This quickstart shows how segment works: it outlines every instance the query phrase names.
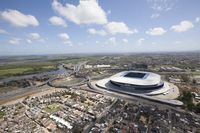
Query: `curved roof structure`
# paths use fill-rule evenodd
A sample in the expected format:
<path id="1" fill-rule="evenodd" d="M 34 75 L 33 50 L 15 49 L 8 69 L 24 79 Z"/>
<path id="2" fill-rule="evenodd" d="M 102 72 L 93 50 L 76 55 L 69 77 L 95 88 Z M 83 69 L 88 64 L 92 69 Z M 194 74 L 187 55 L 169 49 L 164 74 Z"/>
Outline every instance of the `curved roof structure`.
<path id="1" fill-rule="evenodd" d="M 111 78 L 110 76 L 110 80 L 113 82 L 127 84 L 133 85 L 148 86 L 154 86 L 160 84 L 161 80 L 161 76 L 157 74 L 149 72 L 139 71 L 124 71 L 122 72 L 121 72 L 112 76 Z"/>
<path id="2" fill-rule="evenodd" d="M 170 100 L 176 98 L 179 96 L 179 92 L 178 88 L 170 83 L 161 80 L 161 76 L 157 74 L 151 72 L 137 71 L 125 71 L 118 73 L 108 78 L 103 79 L 96 82 L 95 83 L 95 88 L 100 89 L 104 89 L 108 91 L 118 92 L 121 93 L 129 95 L 137 96 L 141 97 L 155 101 L 157 100 L 158 101 L 175 105 L 182 105 L 183 103 L 179 101 L 174 100 L 176 101 Z"/>
<path id="3" fill-rule="evenodd" d="M 101 80 L 96 83 L 97 86 L 105 88 L 108 88 L 112 90 L 123 91 L 131 93 L 135 93 L 149 95 L 156 95 L 166 93 L 168 92 L 170 88 L 167 82 L 162 81 L 160 75 L 151 72 L 137 71 L 124 71 L 114 75 L 109 78 Z"/>

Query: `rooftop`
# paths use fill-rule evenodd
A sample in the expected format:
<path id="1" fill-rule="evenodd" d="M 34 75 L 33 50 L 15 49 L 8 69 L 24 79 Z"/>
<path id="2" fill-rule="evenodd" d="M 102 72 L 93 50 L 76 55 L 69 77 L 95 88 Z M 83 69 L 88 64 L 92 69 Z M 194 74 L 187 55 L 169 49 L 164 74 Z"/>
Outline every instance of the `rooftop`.
<path id="1" fill-rule="evenodd" d="M 114 82 L 129 84 L 138 85 L 156 85 L 160 83 L 161 81 L 161 76 L 157 74 L 149 72 L 141 71 L 123 71 L 121 72 L 116 74 L 110 77 L 110 80 Z"/>
<path id="2" fill-rule="evenodd" d="M 124 77 L 137 78 L 141 78 L 141 79 L 145 77 L 146 73 L 136 72 L 130 72 L 126 74 L 125 73 Z"/>

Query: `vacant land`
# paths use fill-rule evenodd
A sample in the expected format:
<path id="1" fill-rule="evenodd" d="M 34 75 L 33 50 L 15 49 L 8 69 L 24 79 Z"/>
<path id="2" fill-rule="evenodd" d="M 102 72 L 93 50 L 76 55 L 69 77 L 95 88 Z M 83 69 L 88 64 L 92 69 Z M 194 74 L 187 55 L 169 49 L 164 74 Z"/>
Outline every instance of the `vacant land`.
<path id="1" fill-rule="evenodd" d="M 60 106 L 58 104 L 54 103 L 49 105 L 45 108 L 44 109 L 45 111 L 52 114 L 52 113 L 57 112 L 60 108 Z"/>
<path id="2" fill-rule="evenodd" d="M 65 77 L 67 78 L 59 79 L 58 79 L 52 82 L 52 85 L 55 86 L 67 86 L 65 87 L 69 86 L 80 83 L 81 82 L 85 79 L 82 78 L 70 77 Z"/>

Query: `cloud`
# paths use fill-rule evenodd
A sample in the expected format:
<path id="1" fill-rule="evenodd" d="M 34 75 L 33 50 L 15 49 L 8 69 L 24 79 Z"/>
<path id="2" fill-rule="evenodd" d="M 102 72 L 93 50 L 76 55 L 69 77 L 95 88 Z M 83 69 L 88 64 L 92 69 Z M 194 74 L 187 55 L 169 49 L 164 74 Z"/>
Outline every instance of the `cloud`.
<path id="1" fill-rule="evenodd" d="M 164 11 L 168 11 L 172 9 L 175 4 L 177 0 L 146 0 L 151 4 L 151 8 L 156 11 L 159 12 Z"/>
<path id="2" fill-rule="evenodd" d="M 141 45 L 145 39 L 143 38 L 141 38 L 137 41 L 139 45 Z"/>
<path id="3" fill-rule="evenodd" d="M 0 34 L 8 34 L 8 32 L 3 29 L 0 29 Z"/>
<path id="4" fill-rule="evenodd" d="M 175 41 L 174 44 L 181 44 L 181 41 Z"/>
<path id="5" fill-rule="evenodd" d="M 41 37 L 39 33 L 29 33 L 28 36 L 29 40 L 28 38 L 27 41 L 28 43 L 32 43 L 34 41 L 38 41 L 44 43 L 46 42 L 47 38 Z"/>
<path id="6" fill-rule="evenodd" d="M 66 33 L 62 33 L 58 34 L 58 37 L 62 40 L 64 44 L 69 44 L 67 45 L 72 46 L 72 43 L 71 43 L 69 35 Z"/>
<path id="7" fill-rule="evenodd" d="M 29 39 L 26 39 L 27 43 L 31 44 L 33 42 Z"/>
<path id="8" fill-rule="evenodd" d="M 29 38 L 33 39 L 31 40 L 36 40 L 40 39 L 40 35 L 37 33 L 31 33 L 27 36 L 29 36 Z"/>
<path id="9" fill-rule="evenodd" d="M 128 43 L 128 40 L 124 38 L 124 39 L 121 40 L 125 43 Z"/>
<path id="10" fill-rule="evenodd" d="M 174 31 L 177 32 L 184 32 L 194 27 L 193 23 L 189 21 L 185 20 L 183 21 L 181 21 L 178 25 L 174 25 L 170 28 Z"/>
<path id="11" fill-rule="evenodd" d="M 138 32 L 135 28 L 134 31 L 130 30 L 125 23 L 121 22 L 111 22 L 107 23 L 105 26 L 104 24 L 104 29 L 105 27 L 106 31 L 112 34 L 120 33 L 129 34 L 137 33 Z"/>
<path id="12" fill-rule="evenodd" d="M 9 44 L 13 44 L 16 45 L 20 44 L 21 39 L 19 38 L 13 38 L 7 42 L 11 43 Z"/>
<path id="13" fill-rule="evenodd" d="M 151 18 L 158 18 L 160 15 L 161 14 L 164 12 L 166 12 L 172 10 L 175 4 L 178 0 L 147 0 L 147 2 L 151 4 L 150 5 L 151 8 L 154 12 L 155 13 L 151 15 Z"/>
<path id="14" fill-rule="evenodd" d="M 153 18 L 157 18 L 161 15 L 159 13 L 155 13 L 151 15 L 152 20 Z"/>
<path id="15" fill-rule="evenodd" d="M 107 15 L 111 14 L 111 10 L 108 10 L 107 13 Z"/>
<path id="16" fill-rule="evenodd" d="M 52 7 L 54 11 L 68 20 L 73 22 L 77 24 L 103 24 L 107 23 L 107 19 L 106 14 L 102 8 L 99 5 L 97 1 L 98 0 L 80 0 L 79 5 L 76 6 L 71 4 L 66 4 L 65 6 L 60 3 L 56 0 L 54 0 L 52 4 Z"/>
<path id="17" fill-rule="evenodd" d="M 104 36 L 108 34 L 106 33 L 115 34 L 120 33 L 127 34 L 131 34 L 139 32 L 136 30 L 138 29 L 130 30 L 126 24 L 122 22 L 110 22 L 108 23 L 107 24 L 103 26 L 105 30 L 97 30 L 93 28 L 88 29 L 88 32 L 91 34 L 95 34 Z"/>
<path id="18" fill-rule="evenodd" d="M 49 21 L 52 25 L 59 26 L 67 27 L 67 25 L 64 19 L 60 18 L 62 17 L 52 16 L 54 17 L 49 18 Z"/>
<path id="19" fill-rule="evenodd" d="M 108 39 L 107 44 L 116 44 L 116 38 L 114 37 L 112 37 Z"/>
<path id="20" fill-rule="evenodd" d="M 193 22 L 198 23 L 200 22 L 200 17 L 196 17 L 195 21 Z"/>
<path id="21" fill-rule="evenodd" d="M 91 29 L 88 29 L 88 33 L 95 35 L 99 35 L 104 36 L 108 34 L 103 30 L 97 30 L 93 28 L 89 28 Z"/>
<path id="22" fill-rule="evenodd" d="M 168 31 L 165 30 L 161 27 L 155 27 L 157 28 L 149 29 L 147 32 L 146 30 L 146 34 L 154 36 L 159 36 L 164 34 Z"/>
<path id="23" fill-rule="evenodd" d="M 23 27 L 34 26 L 38 26 L 39 24 L 38 20 L 33 16 L 31 15 L 26 15 L 16 10 L 9 10 L 11 9 L 7 10 L 2 12 L 0 12 L 0 18 L 8 22 L 12 25 L 16 27 Z"/>
<path id="24" fill-rule="evenodd" d="M 150 43 L 153 45 L 158 44 L 155 42 Z"/>

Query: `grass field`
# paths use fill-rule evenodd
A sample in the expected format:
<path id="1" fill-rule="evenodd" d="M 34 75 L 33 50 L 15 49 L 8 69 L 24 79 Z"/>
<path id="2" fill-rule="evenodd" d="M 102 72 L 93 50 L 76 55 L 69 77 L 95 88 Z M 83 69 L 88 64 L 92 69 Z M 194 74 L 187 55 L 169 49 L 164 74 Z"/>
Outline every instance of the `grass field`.
<path id="1" fill-rule="evenodd" d="M 44 108 L 45 111 L 52 114 L 53 113 L 57 112 L 58 110 L 59 112 L 60 106 L 58 104 L 54 103 L 52 104 L 51 104 Z"/>
<path id="2" fill-rule="evenodd" d="M 68 64 L 68 63 L 75 64 L 81 61 L 84 61 L 88 59 L 86 57 L 80 58 L 69 58 L 69 57 L 53 59 L 46 59 L 43 57 L 40 58 L 37 58 L 37 61 L 33 60 L 27 59 L 16 61 L 13 58 L 13 61 L 5 60 L 4 58 L 4 62 L 6 62 L 2 65 L 0 65 L 0 79 L 1 79 L 13 76 L 18 76 L 22 75 L 38 73 L 48 71 L 58 69 L 55 67 L 59 64 L 63 63 Z"/>
<path id="3" fill-rule="evenodd" d="M 8 64 L 1 66 L 0 67 L 0 79 L 5 78 L 12 76 L 17 76 L 21 75 L 32 74 L 41 72 L 48 71 L 56 69 L 57 63 L 51 62 L 32 62 L 30 63 L 26 63 L 20 64 L 22 63 L 16 64 L 18 63 L 14 64 Z"/>
<path id="4" fill-rule="evenodd" d="M 71 79 L 67 78 L 59 79 L 54 81 L 53 84 L 53 85 L 58 86 L 68 86 L 82 82 L 84 79 L 80 78 L 74 78 L 72 77 Z"/>
<path id="5" fill-rule="evenodd" d="M 4 117 L 3 116 L 5 115 L 5 112 L 1 111 L 0 112 L 0 119 Z"/>

